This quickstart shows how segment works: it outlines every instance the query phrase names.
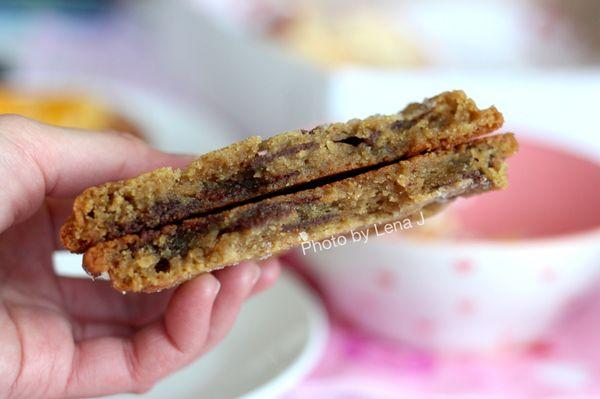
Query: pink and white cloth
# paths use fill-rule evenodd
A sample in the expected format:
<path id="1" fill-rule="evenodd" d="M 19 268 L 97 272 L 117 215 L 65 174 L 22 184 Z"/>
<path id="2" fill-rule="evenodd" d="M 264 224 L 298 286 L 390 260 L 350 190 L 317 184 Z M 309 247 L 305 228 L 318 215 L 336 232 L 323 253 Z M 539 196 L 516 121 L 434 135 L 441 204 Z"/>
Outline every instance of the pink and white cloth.
<path id="1" fill-rule="evenodd" d="M 330 399 L 345 398 L 436 398 L 440 397 L 501 398 L 596 397 L 600 394 L 600 343 L 598 339 L 600 328 L 600 294 L 594 294 L 577 302 L 544 338 L 524 348 L 514 348 L 510 351 L 487 356 L 434 354 L 375 337 L 358 331 L 343 321 L 333 319 L 327 349 L 320 363 L 310 376 L 284 398 L 286 399 L 325 398 Z"/>

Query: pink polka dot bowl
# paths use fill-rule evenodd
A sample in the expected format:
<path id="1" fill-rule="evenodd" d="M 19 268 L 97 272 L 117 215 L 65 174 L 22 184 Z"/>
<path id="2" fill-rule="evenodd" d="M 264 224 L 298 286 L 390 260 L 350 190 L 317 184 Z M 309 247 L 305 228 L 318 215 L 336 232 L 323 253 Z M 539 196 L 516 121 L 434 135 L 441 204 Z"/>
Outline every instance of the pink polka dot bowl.
<path id="1" fill-rule="evenodd" d="M 506 190 L 457 201 L 440 214 L 420 224 L 419 217 L 409 223 L 398 223 L 387 231 L 370 229 L 368 240 L 360 240 L 325 244 L 322 248 L 303 248 L 298 255 L 307 270 L 321 288 L 333 313 L 372 333 L 421 347 L 443 352 L 491 352 L 511 350 L 533 342 L 543 334 L 569 304 L 587 291 L 600 276 L 600 165 L 591 160 L 547 145 L 522 141 L 520 151 L 509 163 L 510 187 Z"/>

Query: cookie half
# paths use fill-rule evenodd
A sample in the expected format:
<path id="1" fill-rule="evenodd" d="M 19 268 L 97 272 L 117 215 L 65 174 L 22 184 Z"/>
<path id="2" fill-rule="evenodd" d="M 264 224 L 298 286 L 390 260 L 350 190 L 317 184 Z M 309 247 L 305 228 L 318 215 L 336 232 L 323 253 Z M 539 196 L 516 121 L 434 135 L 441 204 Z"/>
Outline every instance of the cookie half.
<path id="1" fill-rule="evenodd" d="M 75 201 L 72 215 L 61 231 L 62 242 L 71 251 L 80 253 L 100 242 L 158 227 L 246 202 L 312 181 L 383 163 L 396 161 L 440 148 L 452 146 L 495 130 L 503 124 L 502 115 L 493 107 L 481 110 L 461 91 L 443 93 L 420 103 L 411 104 L 398 114 L 385 116 L 377 115 L 365 119 L 319 126 L 311 130 L 295 130 L 263 140 L 254 137 L 202 156 L 184 170 L 163 168 L 129 180 L 109 183 L 87 189 Z"/>
<path id="2" fill-rule="evenodd" d="M 505 159 L 517 151 L 517 142 L 512 134 L 502 134 L 472 141 L 449 149 L 439 150 L 347 177 L 339 180 L 260 200 L 201 217 L 189 218 L 177 223 L 99 243 L 86 251 L 84 258 L 84 268 L 92 275 L 108 274 L 113 285 L 117 290 L 151 292 L 174 286 L 199 274 L 251 259 L 258 259 L 300 245 L 307 240 L 317 241 L 355 229 L 405 218 L 426 207 L 449 201 L 459 196 L 466 196 L 504 187 L 507 182 Z"/>

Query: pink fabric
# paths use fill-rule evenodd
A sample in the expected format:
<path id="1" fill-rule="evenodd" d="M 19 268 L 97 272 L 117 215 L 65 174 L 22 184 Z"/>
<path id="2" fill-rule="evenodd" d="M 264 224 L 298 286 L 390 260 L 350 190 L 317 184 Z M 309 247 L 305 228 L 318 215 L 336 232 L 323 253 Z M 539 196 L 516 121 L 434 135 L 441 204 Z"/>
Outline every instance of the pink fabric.
<path id="1" fill-rule="evenodd" d="M 525 348 L 514 347 L 510 336 L 506 336 L 506 344 L 494 354 L 480 355 L 434 354 L 360 332 L 333 313 L 331 324 L 331 334 L 326 353 L 316 370 L 285 399 L 308 398 L 423 398 L 438 397 L 450 394 L 510 398 L 572 397 L 578 395 L 600 396 L 600 281 L 596 286 L 587 297 L 577 299 L 543 338 Z M 511 180 L 509 189 L 470 200 L 467 212 L 462 212 L 462 222 L 481 237 L 499 236 L 540 237 L 590 229 L 600 224 L 598 184 L 588 182 L 600 182 L 600 169 L 597 164 L 544 145 L 522 141 L 520 152 L 509 161 Z M 393 276 L 385 273 L 374 274 L 381 289 L 395 289 Z M 457 273 L 468 275 L 475 266 L 467 258 L 454 264 Z M 558 278 L 554 269 L 549 266 L 541 270 L 540 281 L 551 284 Z M 457 306 L 457 311 L 467 314 L 477 308 L 477 303 L 465 297 Z M 481 215 L 496 215 L 494 224 Z M 301 260 L 289 258 L 301 270 Z M 433 327 L 429 324 L 423 324 L 423 334 Z M 529 205 L 505 207 L 506 203 Z M 534 195 L 529 187 L 535 185 Z"/>
<path id="2" fill-rule="evenodd" d="M 292 392 L 285 396 L 286 399 L 307 398 L 378 398 L 395 398 L 399 397 L 428 398 L 446 394 L 464 394 L 481 395 L 486 397 L 539 398 L 551 396 L 600 395 L 600 290 L 596 289 L 597 294 L 582 298 L 566 311 L 565 315 L 544 338 L 526 348 L 513 348 L 509 351 L 486 356 L 434 354 L 394 342 L 386 341 L 356 330 L 341 320 L 333 320 L 331 324 L 332 331 L 323 359 L 311 375 Z"/>

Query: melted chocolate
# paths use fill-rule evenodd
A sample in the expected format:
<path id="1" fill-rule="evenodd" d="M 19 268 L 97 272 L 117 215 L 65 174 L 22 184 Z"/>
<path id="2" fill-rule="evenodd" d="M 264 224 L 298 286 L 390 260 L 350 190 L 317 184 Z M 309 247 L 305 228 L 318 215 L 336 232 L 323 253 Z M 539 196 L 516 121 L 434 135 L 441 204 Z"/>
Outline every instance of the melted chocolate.
<path id="1" fill-rule="evenodd" d="M 282 226 L 282 231 L 285 232 L 295 231 L 299 231 L 309 228 L 307 227 L 317 226 L 328 222 L 335 219 L 339 215 L 331 214 L 325 214 L 320 216 L 312 218 L 305 219 L 297 223 Z"/>

